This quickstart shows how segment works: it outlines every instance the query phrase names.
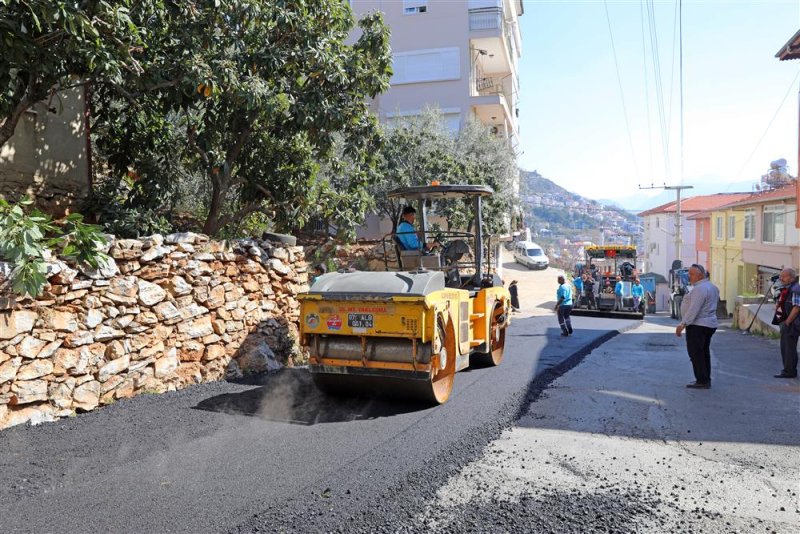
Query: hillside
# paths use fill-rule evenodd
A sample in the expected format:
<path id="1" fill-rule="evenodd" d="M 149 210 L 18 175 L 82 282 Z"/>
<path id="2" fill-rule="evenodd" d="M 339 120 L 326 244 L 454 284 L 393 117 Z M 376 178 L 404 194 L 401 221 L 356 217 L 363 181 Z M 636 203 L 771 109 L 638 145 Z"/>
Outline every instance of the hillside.
<path id="1" fill-rule="evenodd" d="M 567 266 L 573 265 L 582 258 L 582 243 L 587 242 L 613 244 L 635 244 L 641 247 L 642 225 L 637 216 L 616 206 L 589 199 L 565 189 L 534 171 L 520 171 L 520 197 L 525 226 L 530 228 L 532 236 L 541 246 L 545 247 L 547 254 L 558 263 Z"/>
<path id="2" fill-rule="evenodd" d="M 628 223 L 634 224 L 639 222 L 637 216 L 613 204 L 589 199 L 567 190 L 544 177 L 536 171 L 520 171 L 520 196 L 525 214 L 531 228 L 548 227 L 554 232 L 560 233 L 564 230 L 587 229 L 606 227 L 610 230 L 619 225 L 618 229 L 629 233 Z"/>

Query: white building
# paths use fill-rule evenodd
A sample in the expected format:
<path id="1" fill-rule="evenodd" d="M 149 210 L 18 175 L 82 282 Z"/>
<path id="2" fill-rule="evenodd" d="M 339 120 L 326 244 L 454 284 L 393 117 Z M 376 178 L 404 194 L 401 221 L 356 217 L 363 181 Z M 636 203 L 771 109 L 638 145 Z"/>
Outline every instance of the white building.
<path id="1" fill-rule="evenodd" d="M 393 54 L 393 75 L 390 89 L 374 99 L 373 109 L 382 122 L 391 122 L 401 117 L 418 115 L 426 108 L 438 108 L 452 131 L 457 132 L 469 117 L 480 119 L 497 136 L 507 139 L 513 148 L 519 144 L 518 104 L 519 92 L 518 62 L 523 48 L 518 20 L 524 9 L 522 0 L 351 0 L 350 4 L 356 18 L 373 11 L 383 11 L 385 21 L 391 30 L 391 46 Z M 377 238 L 389 232 L 392 225 L 370 216 L 360 237 Z"/>

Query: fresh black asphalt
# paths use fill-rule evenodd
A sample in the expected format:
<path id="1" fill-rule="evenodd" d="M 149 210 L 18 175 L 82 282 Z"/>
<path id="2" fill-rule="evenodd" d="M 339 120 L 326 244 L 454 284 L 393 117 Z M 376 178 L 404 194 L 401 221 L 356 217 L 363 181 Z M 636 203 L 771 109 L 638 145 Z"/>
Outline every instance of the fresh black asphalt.
<path id="1" fill-rule="evenodd" d="M 428 407 L 390 400 L 326 397 L 316 392 L 304 369 L 286 369 L 274 375 L 252 377 L 245 383 L 211 383 L 161 395 L 145 395 L 51 424 L 0 430 L 0 524 L 3 532 L 327 532 L 418 531 L 414 517 L 453 473 L 483 452 L 485 446 L 513 422 L 551 380 L 579 362 L 584 355 L 619 331 L 637 326 L 637 321 L 585 318 L 575 318 L 576 335 L 562 339 L 552 316 L 514 320 L 506 340 L 506 355 L 500 367 L 468 370 L 457 375 L 453 395 L 444 406 Z M 492 530 L 490 524 L 476 530 Z"/>

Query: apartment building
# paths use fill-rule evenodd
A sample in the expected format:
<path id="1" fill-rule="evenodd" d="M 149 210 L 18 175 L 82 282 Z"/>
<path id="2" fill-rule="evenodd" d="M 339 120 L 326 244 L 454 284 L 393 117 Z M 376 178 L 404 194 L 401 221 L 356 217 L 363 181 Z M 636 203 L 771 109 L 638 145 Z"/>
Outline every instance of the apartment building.
<path id="1" fill-rule="evenodd" d="M 376 10 L 383 12 L 387 24 L 391 29 L 394 73 L 389 90 L 375 99 L 373 108 L 383 122 L 391 122 L 399 117 L 419 114 L 426 107 L 440 108 L 451 131 L 458 131 L 468 117 L 475 117 L 487 125 L 496 135 L 506 138 L 514 147 L 519 143 L 518 110 L 517 105 L 519 92 L 518 63 L 521 52 L 521 36 L 518 21 L 523 12 L 523 0 L 351 0 L 350 4 L 357 17 Z"/>
<path id="2" fill-rule="evenodd" d="M 393 74 L 389 90 L 375 98 L 371 104 L 372 109 L 382 122 L 389 124 L 402 118 L 421 114 L 425 108 L 439 108 L 450 131 L 457 132 L 472 117 L 487 125 L 495 136 L 506 139 L 515 149 L 519 144 L 518 106 L 519 90 L 518 64 L 522 45 L 518 18 L 524 13 L 523 0 L 349 0 L 356 18 L 373 11 L 381 11 L 391 31 L 391 44 L 393 55 Z M 375 215 L 368 215 L 364 226 L 358 230 L 358 238 L 377 239 L 391 231 L 391 223 Z M 518 182 L 513 189 L 518 191 Z"/>

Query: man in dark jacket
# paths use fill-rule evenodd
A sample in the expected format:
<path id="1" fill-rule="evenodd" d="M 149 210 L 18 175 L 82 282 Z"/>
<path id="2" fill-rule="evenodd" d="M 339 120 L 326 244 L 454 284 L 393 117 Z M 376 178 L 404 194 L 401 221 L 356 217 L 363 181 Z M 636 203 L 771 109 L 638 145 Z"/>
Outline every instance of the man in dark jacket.
<path id="1" fill-rule="evenodd" d="M 778 378 L 797 378 L 798 355 L 797 350 L 800 334 L 800 285 L 797 273 L 794 269 L 786 268 L 780 274 L 780 280 L 783 286 L 779 296 L 773 323 L 779 325 L 781 334 L 780 347 L 783 364 L 783 371 L 774 377 Z"/>

